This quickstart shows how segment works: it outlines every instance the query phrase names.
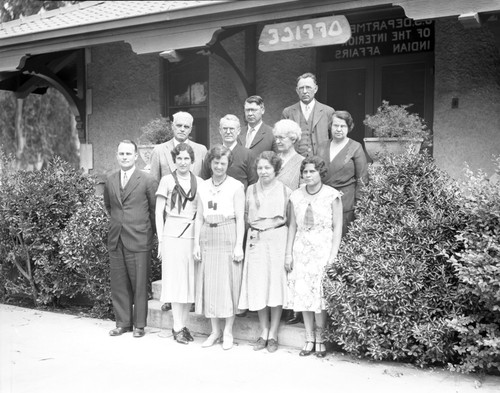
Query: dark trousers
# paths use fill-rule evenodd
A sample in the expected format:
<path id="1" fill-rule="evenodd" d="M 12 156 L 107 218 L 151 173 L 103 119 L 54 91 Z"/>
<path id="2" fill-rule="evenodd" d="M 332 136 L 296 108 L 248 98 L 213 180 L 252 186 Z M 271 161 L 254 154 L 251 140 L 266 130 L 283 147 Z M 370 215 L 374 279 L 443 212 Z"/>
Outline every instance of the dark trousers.
<path id="1" fill-rule="evenodd" d="M 141 252 L 134 252 L 127 250 L 120 239 L 116 250 L 109 250 L 110 264 L 111 294 L 116 323 L 116 327 L 129 327 L 144 328 L 146 324 L 148 308 L 148 284 L 151 268 L 151 251 Z"/>

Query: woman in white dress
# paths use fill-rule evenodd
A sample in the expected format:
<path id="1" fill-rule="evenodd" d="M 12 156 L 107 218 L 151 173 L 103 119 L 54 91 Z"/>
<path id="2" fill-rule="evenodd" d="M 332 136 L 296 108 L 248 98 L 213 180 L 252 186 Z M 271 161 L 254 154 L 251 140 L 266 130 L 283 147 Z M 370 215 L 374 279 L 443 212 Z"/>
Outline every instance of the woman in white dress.
<path id="1" fill-rule="evenodd" d="M 165 303 L 171 303 L 173 319 L 173 337 L 178 343 L 185 344 L 194 339 L 186 325 L 191 305 L 195 299 L 195 271 L 192 251 L 194 246 L 194 221 L 197 211 L 198 193 L 198 183 L 203 181 L 190 172 L 190 167 L 194 160 L 194 152 L 188 144 L 180 143 L 170 152 L 177 168 L 174 172 L 162 178 L 157 191 L 156 212 L 156 223 L 157 235 L 159 240 L 158 255 L 162 262 L 162 290 L 160 300 Z"/>
<path id="2" fill-rule="evenodd" d="M 270 352 L 275 352 L 278 348 L 278 330 L 283 306 L 286 302 L 286 294 L 287 288 L 286 273 L 284 265 L 287 234 L 287 209 L 291 190 L 278 180 L 276 176 L 280 171 L 282 162 L 275 152 L 265 151 L 258 156 L 255 162 L 256 170 L 260 181 L 249 186 L 246 195 L 246 206 L 245 211 L 246 221 L 249 225 L 246 246 L 245 258 L 242 287 L 240 298 L 239 308 L 258 311 L 261 333 L 254 345 L 254 350 L 260 350 L 266 348 Z"/>
<path id="3" fill-rule="evenodd" d="M 335 263 L 339 249 L 342 232 L 342 209 L 341 194 L 333 188 L 322 183 L 327 171 L 325 163 L 319 156 L 305 158 L 301 165 L 301 174 L 305 184 L 293 192 L 290 198 L 291 209 L 285 260 L 285 267 L 289 273 L 288 280 L 289 291 L 288 296 L 288 308 L 302 312 L 306 333 L 306 342 L 299 356 L 307 356 L 314 352 L 319 357 L 324 357 L 326 353 L 324 331 L 326 324 L 326 302 L 323 295 L 322 281 L 326 264 Z"/>

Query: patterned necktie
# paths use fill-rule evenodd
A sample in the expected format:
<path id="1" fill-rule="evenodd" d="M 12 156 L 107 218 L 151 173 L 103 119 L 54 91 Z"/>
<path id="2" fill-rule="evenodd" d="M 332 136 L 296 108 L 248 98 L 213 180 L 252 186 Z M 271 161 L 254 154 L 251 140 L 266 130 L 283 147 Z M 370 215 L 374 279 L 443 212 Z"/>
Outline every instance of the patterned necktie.
<path id="1" fill-rule="evenodd" d="M 312 207 L 310 201 L 309 203 L 306 210 L 304 218 L 304 226 L 310 228 L 313 226 L 314 226 L 314 217 Z"/>
<path id="2" fill-rule="evenodd" d="M 253 134 L 255 130 L 253 129 L 255 128 L 250 128 L 247 133 L 246 142 L 246 148 L 250 148 L 251 144 L 253 140 Z"/>

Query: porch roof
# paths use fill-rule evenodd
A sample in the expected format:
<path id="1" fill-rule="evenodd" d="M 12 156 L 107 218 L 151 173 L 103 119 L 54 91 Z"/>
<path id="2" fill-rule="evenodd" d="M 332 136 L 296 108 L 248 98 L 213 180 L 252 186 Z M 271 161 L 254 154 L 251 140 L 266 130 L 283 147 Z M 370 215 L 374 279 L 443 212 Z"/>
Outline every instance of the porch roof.
<path id="1" fill-rule="evenodd" d="M 184 48 L 202 47 L 211 41 L 215 33 L 223 28 L 241 26 L 265 22 L 274 22 L 288 18 L 301 18 L 313 15 L 320 15 L 345 12 L 349 10 L 402 7 L 408 17 L 415 19 L 429 19 L 449 16 L 476 15 L 500 10 L 500 2 L 496 0 L 453 0 L 307 0 L 239 1 L 229 0 L 211 1 L 89 1 L 0 24 L 0 72 L 15 71 L 21 68 L 23 59 L 34 55 L 83 48 L 105 43 L 122 41 L 130 43 L 135 53 L 151 53 Z"/>

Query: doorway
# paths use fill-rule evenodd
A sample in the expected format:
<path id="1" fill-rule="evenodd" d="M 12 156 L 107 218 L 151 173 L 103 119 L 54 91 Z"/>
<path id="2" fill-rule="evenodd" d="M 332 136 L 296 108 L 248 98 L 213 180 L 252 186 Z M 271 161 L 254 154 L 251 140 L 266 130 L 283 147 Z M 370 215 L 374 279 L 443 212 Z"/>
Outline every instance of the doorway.
<path id="1" fill-rule="evenodd" d="M 419 53 L 401 56 L 389 56 L 349 60 L 334 61 L 322 63 L 320 71 L 320 100 L 337 110 L 347 110 L 353 116 L 355 127 L 349 137 L 363 144 L 363 138 L 372 136 L 372 131 L 362 124 L 366 114 L 373 114 L 381 104 L 384 99 L 392 104 L 403 105 L 413 104 L 407 109 L 411 112 L 417 113 L 424 118 L 428 126 L 432 129 L 433 115 L 433 53 Z"/>

